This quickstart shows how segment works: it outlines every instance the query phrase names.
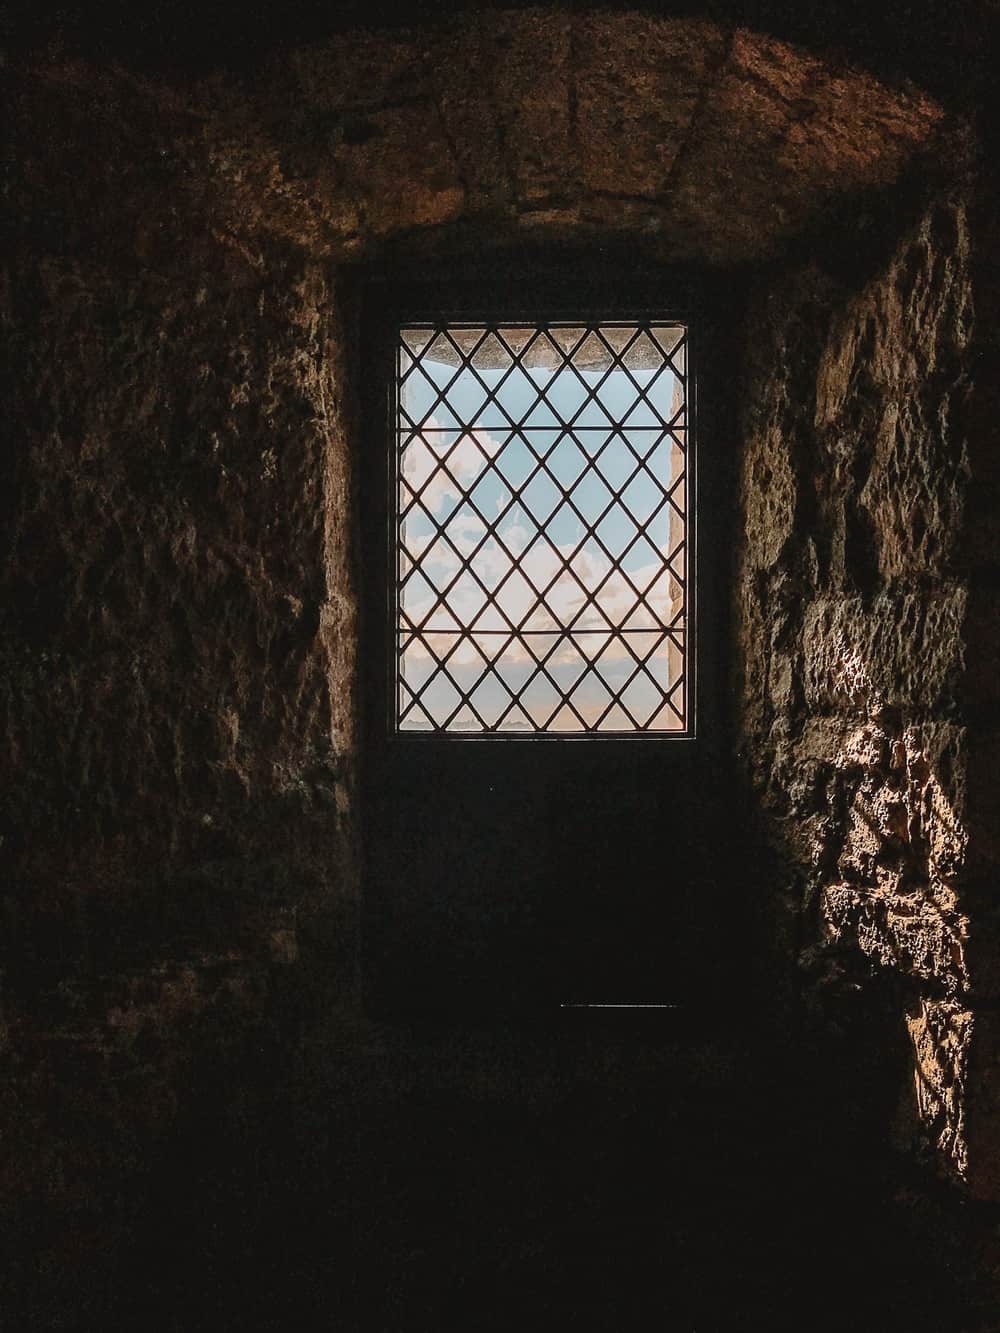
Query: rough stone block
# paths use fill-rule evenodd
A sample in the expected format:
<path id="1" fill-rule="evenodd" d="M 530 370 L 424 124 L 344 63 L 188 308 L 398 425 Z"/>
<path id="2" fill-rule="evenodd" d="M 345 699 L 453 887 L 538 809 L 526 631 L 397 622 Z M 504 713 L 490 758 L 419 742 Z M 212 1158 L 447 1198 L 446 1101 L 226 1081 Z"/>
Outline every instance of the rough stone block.
<path id="1" fill-rule="evenodd" d="M 334 160 L 353 196 L 357 199 L 365 224 L 376 236 L 454 221 L 464 212 L 465 195 L 456 163 L 432 103 L 419 103 L 371 112 L 365 119 L 365 131 L 360 143 L 341 138 L 334 150 Z M 414 145 L 420 144 L 419 156 L 414 153 Z"/>
<path id="2" fill-rule="evenodd" d="M 758 87 L 787 109 L 787 123 L 776 158 L 787 168 L 790 179 L 823 193 L 833 180 L 850 180 L 850 188 L 859 189 L 895 178 L 913 147 L 925 142 L 942 117 L 941 107 L 915 89 L 889 91 L 875 79 L 854 70 L 840 69 L 801 49 L 790 46 L 761 33 L 739 30 L 735 36 L 730 59 L 733 69 L 746 84 Z"/>
<path id="3" fill-rule="evenodd" d="M 962 188 L 938 199 L 859 294 L 821 292 L 808 268 L 790 277 L 760 310 L 766 333 L 751 351 L 752 380 L 743 481 L 746 545 L 739 598 L 750 765 L 794 880 L 817 893 L 827 938 L 928 991 L 910 1010 L 918 1115 L 942 1162 L 983 1199 L 1000 1195 L 996 1150 L 999 1058 L 975 1005 L 1000 998 L 1000 849 L 996 800 L 997 608 L 993 592 L 969 585 L 970 430 L 974 422 L 992 439 L 987 399 L 972 381 L 970 243 Z M 733 60 L 790 110 L 789 128 L 774 154 L 815 184 L 836 157 L 859 183 L 869 179 L 868 144 L 845 126 L 870 120 L 900 145 L 909 133 L 860 86 L 849 96 L 828 75 L 789 84 L 790 67 L 752 60 L 737 47 Z M 985 538 L 990 506 L 983 504 L 978 527 Z M 811 321 L 803 314 L 820 303 L 828 313 Z M 812 140 L 814 118 L 831 132 Z M 801 698 L 790 685 L 799 671 L 804 687 Z"/>
<path id="4" fill-rule="evenodd" d="M 503 133 L 504 157 L 518 207 L 536 208 L 578 194 L 578 171 L 572 133 L 570 104 L 571 58 L 571 17 L 559 12 L 529 11 L 522 13 L 494 11 L 483 17 L 483 47 L 491 66 L 491 83 L 494 102 Z"/>
<path id="5" fill-rule="evenodd" d="M 902 100 L 871 78 L 849 71 L 833 71 L 816 57 L 758 33 L 737 30 L 724 68 L 698 115 L 679 167 L 672 197 L 681 216 L 703 219 L 712 214 L 713 241 L 721 252 L 747 257 L 768 252 L 767 235 L 797 229 L 811 212 L 810 198 L 828 197 L 832 181 L 849 182 L 852 189 L 888 183 L 897 176 L 916 145 L 926 142 L 942 115 L 930 99 L 909 91 Z M 778 161 L 786 168 L 779 179 L 772 175 L 770 164 Z"/>
<path id="6" fill-rule="evenodd" d="M 853 189 L 861 190 L 897 177 L 914 150 L 928 141 L 944 118 L 939 105 L 915 88 L 889 90 L 875 80 L 856 71 L 835 71 L 818 60 L 794 90 L 783 70 L 774 71 L 774 60 L 766 61 L 768 81 L 776 88 L 784 85 L 797 110 L 780 153 L 780 161 L 796 178 L 821 192 L 834 180 L 849 180 Z M 763 72 L 764 61 L 756 60 L 755 67 Z"/>
<path id="7" fill-rule="evenodd" d="M 963 949 L 965 922 L 959 914 L 941 912 L 937 905 L 918 894 L 902 892 L 900 881 L 889 873 L 885 877 L 881 889 L 874 891 L 848 883 L 833 884 L 824 889 L 822 903 L 824 921 L 831 937 L 838 941 L 847 939 L 881 966 L 926 981 L 935 981 L 948 993 L 963 992 L 968 984 Z M 871 838 L 874 854 L 880 849 L 875 834 Z"/>
<path id="8" fill-rule="evenodd" d="M 813 707 L 870 707 L 874 701 L 927 708 L 946 707 L 955 700 L 965 664 L 964 633 L 967 593 L 959 584 L 937 592 L 880 593 L 869 606 L 860 598 L 818 598 L 807 607 L 803 619 L 804 676 L 807 704 Z"/>
<path id="9" fill-rule="evenodd" d="M 788 128 L 790 110 L 781 99 L 750 76 L 738 59 L 731 58 L 722 68 L 694 124 L 682 158 L 678 162 L 670 198 L 677 216 L 707 234 L 713 259 L 721 259 L 724 254 L 743 260 L 768 253 L 768 237 L 780 231 L 793 230 L 805 219 L 808 209 L 804 198 L 787 186 L 775 186 L 768 164 L 775 160 Z"/>
<path id="10" fill-rule="evenodd" d="M 791 454 L 798 440 L 797 434 L 777 413 L 760 424 L 747 441 L 742 480 L 745 500 L 745 532 L 747 560 L 754 569 L 765 569 L 776 564 L 788 541 L 796 531 L 796 512 L 799 499 L 799 491 Z"/>
<path id="11" fill-rule="evenodd" d="M 984 1173 L 982 1160 L 978 1161 L 970 1176 L 966 1087 L 970 1048 L 976 1038 L 977 1020 L 972 1011 L 956 999 L 922 997 L 911 1006 L 906 1021 L 914 1055 L 914 1089 L 918 1119 L 937 1150 L 941 1161 L 957 1176 L 971 1185 L 988 1186 L 989 1167 Z"/>
<path id="12" fill-rule="evenodd" d="M 849 303 L 833 323 L 818 374 L 815 420 L 818 427 L 833 423 L 854 399 L 859 383 L 872 383 L 903 400 L 935 380 L 934 393 L 961 373 L 961 358 L 968 348 L 972 330 L 969 242 L 966 208 L 962 200 L 944 199 L 928 210 L 897 250 L 886 269 Z"/>
<path id="13" fill-rule="evenodd" d="M 468 23 L 434 41 L 429 51 L 430 71 L 428 93 L 437 106 L 446 136 L 453 149 L 461 179 L 467 191 L 467 210 L 470 215 L 509 210 L 513 188 L 504 156 L 503 117 L 495 99 L 492 81 L 497 49 L 490 24 L 484 20 Z"/>
<path id="14" fill-rule="evenodd" d="M 756 34 L 738 31 L 729 50 L 726 30 L 698 20 L 657 20 L 640 15 L 582 14 L 532 9 L 519 11 L 485 10 L 427 30 L 355 33 L 275 57 L 259 88 L 212 97 L 200 90 L 192 144 L 201 136 L 220 186 L 215 206 L 235 234 L 269 230 L 321 254 L 355 255 L 370 239 L 348 174 L 331 170 L 329 153 L 371 146 L 372 165 L 349 150 L 354 179 L 382 176 L 379 114 L 424 106 L 433 161 L 441 135 L 454 157 L 466 215 L 482 218 L 518 208 L 533 213 L 532 226 L 544 226 L 550 212 L 582 200 L 582 222 L 659 237 L 664 257 L 733 261 L 765 255 L 825 205 L 834 186 L 888 182 L 924 141 L 936 108 L 851 69 L 831 73 L 814 57 Z M 452 209 L 426 199 L 426 137 L 410 135 L 408 156 L 392 151 L 398 194 L 412 202 L 394 213 L 398 229 L 437 224 Z M 629 211 L 629 200 L 660 201 L 660 212 Z M 391 209 L 370 228 L 376 238 L 384 236 Z M 620 199 L 621 208 L 608 213 L 606 199 Z"/>
<path id="15" fill-rule="evenodd" d="M 879 571 L 883 581 L 953 572 L 963 557 L 963 511 L 968 480 L 963 437 L 952 428 L 952 395 L 939 389 L 931 403 L 922 384 L 911 396 L 886 404 L 875 434 L 874 449 L 864 431 L 858 431 L 855 442 L 861 474 L 865 471 L 863 455 L 868 454 L 868 472 L 856 500 L 869 514 L 871 537 L 876 545 Z"/>
<path id="16" fill-rule="evenodd" d="M 726 44 L 723 32 L 711 24 L 679 20 L 665 21 L 638 14 L 583 14 L 574 22 L 573 45 L 575 57 L 576 122 L 582 184 L 589 191 L 654 198 L 665 191 L 676 156 L 686 136 L 705 83 L 720 60 Z"/>

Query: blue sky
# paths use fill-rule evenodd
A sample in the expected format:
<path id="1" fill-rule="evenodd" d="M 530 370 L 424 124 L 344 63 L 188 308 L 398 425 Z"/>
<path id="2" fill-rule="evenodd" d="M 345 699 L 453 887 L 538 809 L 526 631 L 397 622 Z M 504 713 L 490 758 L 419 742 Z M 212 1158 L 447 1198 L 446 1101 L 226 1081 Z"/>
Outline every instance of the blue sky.
<path id="1" fill-rule="evenodd" d="M 478 375 L 427 355 L 407 378 L 401 394 L 401 425 L 400 508 L 409 511 L 400 526 L 401 540 L 420 568 L 404 582 L 399 608 L 407 621 L 424 626 L 423 640 L 400 637 L 402 679 L 415 690 L 429 682 L 420 700 L 434 723 L 442 724 L 461 698 L 432 660 L 450 654 L 449 671 L 463 691 L 487 671 L 472 700 L 492 728 L 535 671 L 521 708 L 512 708 L 499 728 L 577 730 L 600 721 L 601 729 L 628 730 L 634 725 L 616 705 L 606 712 L 612 695 L 635 672 L 623 698 L 639 721 L 658 729 L 677 729 L 682 722 L 662 700 L 682 669 L 679 639 L 663 637 L 662 625 L 681 623 L 683 593 L 664 563 L 682 537 L 684 498 L 682 450 L 657 422 L 657 414 L 670 421 L 682 400 L 680 383 L 645 338 L 634 350 L 632 374 L 653 405 L 645 404 L 622 369 L 554 370 L 541 364 L 512 372 L 484 365 Z M 448 725 L 456 730 L 482 730 L 482 724 L 464 707 Z M 415 711 L 402 722 L 402 729 L 429 729 L 430 722 Z M 559 708 L 559 692 L 570 690 L 577 712 Z M 508 644 L 506 618 L 526 632 Z M 551 477 L 537 469 L 532 450 L 544 456 Z M 536 671 L 538 658 L 544 659 L 552 682 Z M 640 602 L 620 571 L 625 572 L 645 598 Z M 537 606 L 538 591 L 551 584 L 544 606 Z M 404 554 L 399 575 L 407 576 L 411 561 Z M 606 552 L 587 529 L 595 523 Z M 561 427 L 556 415 L 573 422 L 569 433 Z M 561 487 L 569 491 L 577 512 L 566 502 Z M 486 396 L 493 389 L 504 412 Z M 487 522 L 498 526 L 485 540 Z M 618 343 L 632 334 L 617 329 Z M 445 402 L 434 401 L 449 384 Z M 636 655 L 646 666 L 636 674 Z M 401 710 L 410 701 L 402 689 Z"/>

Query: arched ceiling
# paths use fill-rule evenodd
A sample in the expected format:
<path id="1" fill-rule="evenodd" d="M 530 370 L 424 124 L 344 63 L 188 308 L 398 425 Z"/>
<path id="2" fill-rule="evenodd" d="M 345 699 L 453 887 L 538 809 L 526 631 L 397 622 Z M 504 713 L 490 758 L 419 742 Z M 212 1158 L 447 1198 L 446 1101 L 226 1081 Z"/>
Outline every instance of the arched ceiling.
<path id="1" fill-rule="evenodd" d="M 151 234 L 175 188 L 198 195 L 213 224 L 253 250 L 257 238 L 270 234 L 329 259 L 352 259 L 413 238 L 463 238 L 466 244 L 592 236 L 641 242 L 660 259 L 731 264 L 768 259 L 805 228 L 822 223 L 853 193 L 890 186 L 914 162 L 946 142 L 956 119 L 912 83 L 887 84 L 860 67 L 830 61 L 766 34 L 696 18 L 658 18 L 640 12 L 547 9 L 471 10 L 431 28 L 339 33 L 324 40 L 275 52 L 253 78 L 149 75 L 64 56 L 34 62 L 15 103 L 23 124 L 25 162 L 41 151 L 58 155 L 60 145 L 37 140 L 37 128 L 86 115 L 87 153 L 132 159 L 137 226 Z M 73 191 L 92 189 L 84 173 Z M 79 216 L 79 197 L 67 205 Z"/>
<path id="2" fill-rule="evenodd" d="M 730 263 L 764 259 L 845 193 L 889 185 L 948 123 L 940 104 L 911 85 L 890 87 L 858 68 L 833 66 L 794 46 L 743 28 L 728 29 L 699 19 L 661 19 L 634 13 L 533 10 L 482 13 L 436 30 L 348 34 L 275 57 L 255 103 L 281 179 L 308 200 L 318 230 L 334 250 L 363 251 L 372 243 L 427 227 L 470 226 L 485 233 L 640 235 L 671 258 Z"/>

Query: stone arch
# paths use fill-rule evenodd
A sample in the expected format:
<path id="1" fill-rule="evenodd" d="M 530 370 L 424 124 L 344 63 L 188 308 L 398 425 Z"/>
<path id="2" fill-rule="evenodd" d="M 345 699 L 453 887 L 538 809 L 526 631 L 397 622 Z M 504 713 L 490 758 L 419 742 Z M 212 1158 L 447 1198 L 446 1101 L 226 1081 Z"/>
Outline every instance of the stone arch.
<path id="1" fill-rule="evenodd" d="M 234 115 L 232 94 L 203 85 L 195 92 L 217 145 L 213 164 L 246 226 L 254 220 L 317 253 L 347 260 L 411 233 L 446 228 L 485 236 L 641 235 L 660 255 L 681 261 L 730 263 L 765 260 L 841 194 L 889 185 L 949 124 L 941 105 L 912 85 L 890 87 L 862 69 L 836 65 L 765 34 L 694 19 L 662 19 L 640 14 L 502 10 L 467 15 L 436 31 L 354 32 L 274 58 L 258 91 Z"/>

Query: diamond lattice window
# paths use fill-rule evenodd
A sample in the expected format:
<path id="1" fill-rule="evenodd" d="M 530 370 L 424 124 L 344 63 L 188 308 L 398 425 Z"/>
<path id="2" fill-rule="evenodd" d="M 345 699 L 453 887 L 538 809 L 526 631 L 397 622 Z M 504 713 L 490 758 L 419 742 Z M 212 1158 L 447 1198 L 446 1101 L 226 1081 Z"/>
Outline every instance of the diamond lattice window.
<path id="1" fill-rule="evenodd" d="M 686 329 L 677 323 L 409 325 L 399 331 L 396 386 L 396 723 L 398 731 L 494 734 L 688 732 L 687 616 L 689 565 L 687 531 Z"/>

